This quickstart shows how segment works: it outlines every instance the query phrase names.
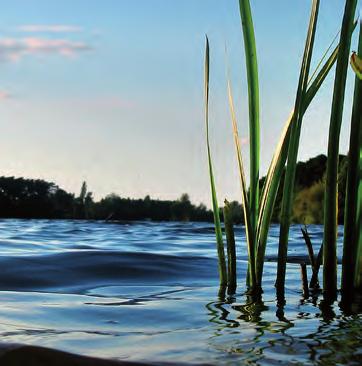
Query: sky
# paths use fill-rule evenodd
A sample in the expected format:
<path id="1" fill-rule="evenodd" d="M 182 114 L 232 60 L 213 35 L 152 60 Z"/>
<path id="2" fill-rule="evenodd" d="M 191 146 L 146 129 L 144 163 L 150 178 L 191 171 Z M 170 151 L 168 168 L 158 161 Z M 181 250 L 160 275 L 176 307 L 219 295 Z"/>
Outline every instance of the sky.
<path id="1" fill-rule="evenodd" d="M 246 170 L 249 158 L 247 84 L 238 0 L 19 0 L 1 1 L 0 34 L 0 175 L 43 179 L 54 182 L 68 191 L 78 194 L 84 179 L 97 200 L 112 192 L 122 196 L 138 198 L 148 195 L 161 199 L 176 199 L 186 191 L 194 202 L 210 205 L 210 197 L 203 112 L 203 72 L 205 33 L 209 36 L 211 61 L 210 80 L 210 137 L 219 199 L 241 199 L 227 100 L 225 70 L 225 48 L 226 44 Z M 261 174 L 265 174 L 284 124 L 293 106 L 311 5 L 311 0 L 253 0 L 252 5 L 259 65 L 261 120 Z M 304 160 L 327 151 L 328 131 L 334 74 L 333 70 L 305 115 L 298 159 Z M 340 28 L 344 5 L 344 0 L 322 0 L 312 63 L 314 67 Z M 353 73 L 349 67 L 343 125 L 341 133 L 340 152 L 347 153 L 350 115 L 353 90 Z M 356 49 L 356 34 L 352 42 L 352 49 Z"/>

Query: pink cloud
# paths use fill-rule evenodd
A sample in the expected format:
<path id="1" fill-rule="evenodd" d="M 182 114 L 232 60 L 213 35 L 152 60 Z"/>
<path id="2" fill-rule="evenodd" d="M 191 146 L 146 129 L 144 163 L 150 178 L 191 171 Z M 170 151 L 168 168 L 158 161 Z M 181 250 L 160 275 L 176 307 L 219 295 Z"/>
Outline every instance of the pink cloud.
<path id="1" fill-rule="evenodd" d="M 91 49 L 90 46 L 82 42 L 71 41 L 64 39 L 50 39 L 30 37 L 28 38 L 16 39 L 12 38 L 0 39 L 0 60 L 11 61 L 17 61 L 27 55 L 52 54 L 56 54 L 70 57 L 75 55 L 80 52 L 86 51 Z"/>
<path id="2" fill-rule="evenodd" d="M 43 25 L 32 24 L 28 25 L 22 25 L 16 28 L 20 31 L 30 33 L 39 33 L 43 32 L 50 33 L 68 33 L 81 32 L 82 28 L 77 26 L 69 25 L 56 24 L 54 25 Z"/>
<path id="3" fill-rule="evenodd" d="M 11 98 L 10 92 L 9 94 L 7 91 L 6 91 L 0 90 L 0 101 Z"/>

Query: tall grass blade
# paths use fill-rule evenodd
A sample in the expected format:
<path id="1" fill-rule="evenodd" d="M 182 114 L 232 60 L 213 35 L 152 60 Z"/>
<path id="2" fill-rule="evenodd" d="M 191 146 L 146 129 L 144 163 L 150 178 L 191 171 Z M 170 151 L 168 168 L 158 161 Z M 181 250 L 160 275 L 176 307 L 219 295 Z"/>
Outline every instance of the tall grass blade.
<path id="1" fill-rule="evenodd" d="M 287 158 L 291 123 L 293 118 L 293 110 L 286 123 L 281 136 L 268 171 L 262 192 L 260 204 L 258 225 L 257 230 L 257 255 L 256 259 L 257 283 L 261 285 L 262 276 L 268 233 L 275 203 L 279 186 L 283 171 Z M 339 45 L 337 46 L 327 60 L 314 79 L 309 81 L 309 87 L 302 103 L 302 113 L 304 114 L 333 66 L 337 58 Z M 322 62 L 320 60 L 317 67 L 319 68 Z M 312 73 L 315 77 L 317 69 Z M 326 58 L 323 55 L 322 59 Z"/>
<path id="2" fill-rule="evenodd" d="M 227 81 L 228 91 L 228 98 L 231 117 L 233 130 L 233 134 L 237 157 L 238 166 L 239 170 L 239 175 L 242 194 L 242 201 L 244 217 L 249 261 L 250 287 L 253 288 L 256 284 L 255 259 L 255 248 L 254 235 L 252 230 L 251 221 L 251 212 L 250 210 L 247 192 L 247 188 L 243 164 L 237 124 L 236 116 L 234 106 L 231 85 L 229 77 Z"/>
<path id="3" fill-rule="evenodd" d="M 237 286 L 236 261 L 235 237 L 234 233 L 233 218 L 230 204 L 225 198 L 223 211 L 224 219 L 225 231 L 227 242 L 228 271 L 228 295 L 234 294 Z"/>
<path id="4" fill-rule="evenodd" d="M 276 286 L 278 294 L 284 298 L 284 292 L 286 265 L 288 242 L 290 222 L 294 190 L 295 175 L 300 134 L 303 115 L 302 110 L 302 102 L 307 89 L 309 71 L 313 48 L 319 7 L 319 0 L 314 0 L 312 6 L 308 31 L 297 92 L 294 113 L 294 117 L 292 122 L 288 152 L 288 159 L 285 178 L 281 211 L 281 219 L 279 243 L 278 254 L 278 265 Z"/>
<path id="5" fill-rule="evenodd" d="M 308 254 L 309 256 L 312 269 L 312 275 L 309 287 L 315 289 L 319 286 L 318 275 L 321 264 L 322 258 L 323 246 L 322 244 L 318 253 L 317 257 L 314 256 L 314 252 L 310 236 L 306 227 L 305 229 L 301 228 L 302 233 L 308 250 Z"/>
<path id="6" fill-rule="evenodd" d="M 331 114 L 329 132 L 326 180 L 324 215 L 323 262 L 323 288 L 326 299 L 332 300 L 336 297 L 337 283 L 337 258 L 336 251 L 337 229 L 337 184 L 338 166 L 339 144 L 339 138 L 342 119 L 345 89 L 351 37 L 353 29 L 353 20 L 357 3 L 357 0 L 346 0 L 339 45 L 340 45 L 337 61 Z"/>
<path id="7" fill-rule="evenodd" d="M 257 285 L 261 287 L 262 283 L 262 276 L 264 264 L 265 253 L 269 229 L 278 190 L 286 161 L 289 141 L 291 120 L 293 120 L 294 112 L 292 112 L 289 117 L 286 123 L 269 168 L 262 193 L 257 232 L 257 242 L 256 267 L 256 277 Z"/>
<path id="8" fill-rule="evenodd" d="M 306 263 L 301 263 L 300 265 L 301 271 L 301 275 L 303 292 L 303 296 L 306 300 L 309 296 L 309 290 L 308 283 L 307 270 Z"/>
<path id="9" fill-rule="evenodd" d="M 294 111 L 292 111 L 286 123 L 281 136 L 268 171 L 265 183 L 262 192 L 258 225 L 257 237 L 258 249 L 257 266 L 261 266 L 257 271 L 261 276 L 264 259 L 266 242 L 275 201 L 281 177 L 287 158 L 288 145 L 289 145 L 290 128 L 294 115 Z M 319 89 L 335 62 L 338 54 L 338 46 L 337 46 L 309 87 L 302 104 L 302 110 L 303 116 Z M 313 74 L 314 76 L 316 73 L 316 69 Z"/>
<path id="10" fill-rule="evenodd" d="M 212 203 L 214 219 L 215 230 L 217 246 L 218 258 L 219 273 L 220 281 L 220 286 L 223 287 L 227 285 L 227 276 L 225 258 L 224 247 L 222 233 L 219 210 L 213 172 L 211 153 L 209 138 L 209 63 L 210 65 L 209 56 L 209 42 L 206 36 L 205 62 L 204 73 L 205 71 L 204 80 L 205 106 L 205 113 L 206 135 L 207 146 L 208 162 L 210 181 L 212 199 Z"/>
<path id="11" fill-rule="evenodd" d="M 313 271 L 315 270 L 315 263 L 314 252 L 311 240 L 306 226 L 305 228 L 301 228 L 302 234 L 305 241 L 306 247 L 307 245 L 308 254 L 310 261 L 311 266 Z"/>
<path id="12" fill-rule="evenodd" d="M 313 78 L 320 67 L 322 62 L 326 56 L 325 56 L 331 48 L 334 42 L 334 38 L 332 42 L 322 57 L 312 75 L 309 79 L 308 84 L 308 90 L 304 99 L 303 104 L 309 105 L 311 101 L 314 97 L 317 91 L 333 66 L 337 59 L 339 48 L 339 44 L 336 46 L 330 56 L 325 63 L 318 74 L 313 81 Z M 354 31 L 358 23 L 356 20 L 353 24 L 353 31 Z M 340 30 L 337 34 L 337 37 L 340 33 Z M 305 110 L 308 108 L 305 106 Z"/>
<path id="13" fill-rule="evenodd" d="M 262 197 L 260 205 L 260 213 L 258 226 L 259 232 L 260 230 L 261 221 L 260 219 L 263 215 L 264 211 L 266 208 L 267 197 L 269 196 L 270 187 L 276 171 L 277 171 L 276 166 L 281 157 L 282 152 L 289 143 L 290 126 L 294 115 L 294 109 L 290 115 L 284 127 L 270 166 L 268 171 L 266 180 L 262 192 Z M 314 80 L 309 80 L 310 85 L 302 102 L 301 110 L 303 115 L 306 111 L 335 62 L 338 54 L 338 45 L 327 60 Z M 314 71 L 312 76 L 315 76 L 317 71 L 320 67 L 321 61 L 325 58 L 325 54 Z M 329 45 L 327 52 L 330 48 Z M 285 164 L 286 158 L 284 162 Z"/>
<path id="14" fill-rule="evenodd" d="M 355 80 L 354 95 L 351 122 L 350 140 L 348 158 L 347 186 L 346 189 L 344 232 L 342 267 L 342 294 L 346 301 L 353 298 L 355 271 L 357 265 L 358 257 L 357 257 L 359 234 L 360 228 L 358 227 L 357 214 L 358 208 L 362 205 L 362 201 L 359 201 L 358 192 L 361 177 L 359 175 L 360 152 L 362 144 L 362 81 L 356 75 Z M 361 58 L 362 54 L 362 21 L 360 27 L 358 54 Z"/>
<path id="15" fill-rule="evenodd" d="M 311 278 L 309 287 L 312 288 L 319 288 L 319 280 L 318 276 L 320 268 L 322 264 L 323 256 L 323 243 L 322 243 L 317 256 L 315 260 L 315 265 L 313 273 Z"/>
<path id="16" fill-rule="evenodd" d="M 250 146 L 250 224 L 252 228 L 253 235 L 255 236 L 256 230 L 258 212 L 259 190 L 259 171 L 260 149 L 260 137 L 259 114 L 259 90 L 258 71 L 256 46 L 253 22 L 249 0 L 239 0 L 239 5 L 242 24 L 247 73 L 249 105 L 249 124 Z"/>
<path id="17" fill-rule="evenodd" d="M 362 288 L 362 149 L 360 146 L 359 167 L 359 175 L 358 198 L 359 203 L 357 211 L 357 218 L 356 223 L 359 230 L 357 240 L 358 244 L 357 253 L 354 284 L 355 288 L 361 292 Z M 361 131 L 360 129 L 360 141 L 362 140 Z"/>
<path id="18" fill-rule="evenodd" d="M 308 87 L 314 77 L 317 73 L 323 62 L 327 56 L 329 52 L 332 48 L 340 33 L 340 31 L 338 31 L 336 35 L 322 56 L 315 69 L 309 78 L 308 83 Z"/>

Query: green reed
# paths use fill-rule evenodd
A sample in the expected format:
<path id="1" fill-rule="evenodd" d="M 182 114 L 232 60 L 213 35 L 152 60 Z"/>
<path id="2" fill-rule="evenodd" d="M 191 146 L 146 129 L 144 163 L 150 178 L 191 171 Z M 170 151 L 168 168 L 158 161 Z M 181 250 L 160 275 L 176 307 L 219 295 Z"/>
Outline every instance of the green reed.
<path id="1" fill-rule="evenodd" d="M 362 161 L 361 153 L 362 145 L 362 82 L 356 75 L 355 80 L 351 125 L 349 149 L 345 208 L 344 227 L 343 255 L 342 264 L 342 292 L 347 301 L 353 297 L 354 286 L 358 287 L 358 280 L 361 275 L 361 269 L 359 265 L 359 259 L 358 246 L 362 247 L 361 224 L 360 219 L 362 203 L 362 194 L 358 191 L 362 189 L 362 175 L 361 177 Z M 360 20 L 360 29 L 359 36 L 358 55 L 362 58 L 362 20 Z M 355 278 L 357 279 L 355 284 Z"/>
<path id="2" fill-rule="evenodd" d="M 211 155 L 211 152 L 209 138 L 209 67 L 210 63 L 209 54 L 209 42 L 206 36 L 205 60 L 204 71 L 204 80 L 205 104 L 205 113 L 206 135 L 207 146 L 208 162 L 211 191 L 215 230 L 217 245 L 219 272 L 220 282 L 220 286 L 227 286 L 227 275 L 225 259 L 224 247 L 222 233 L 218 203 L 214 179 Z"/>
<path id="3" fill-rule="evenodd" d="M 235 236 L 234 232 L 233 221 L 233 217 L 231 207 L 229 202 L 225 198 L 223 212 L 225 229 L 225 233 L 227 241 L 227 246 L 228 268 L 228 294 L 234 294 L 237 286 L 236 259 Z"/>
<path id="4" fill-rule="evenodd" d="M 259 171 L 260 149 L 260 137 L 259 114 L 259 90 L 258 71 L 256 45 L 252 15 L 249 0 L 239 0 L 240 15 L 242 22 L 242 27 L 244 39 L 244 44 L 246 64 L 248 89 L 249 109 L 249 124 L 250 146 L 250 194 L 249 198 L 250 204 L 250 223 L 253 235 L 255 237 L 258 213 L 259 187 Z M 256 249 L 255 246 L 253 249 L 255 254 Z"/>
<path id="5" fill-rule="evenodd" d="M 313 0 L 312 8 L 306 42 L 303 57 L 298 86 L 294 110 L 294 116 L 292 120 L 288 150 L 287 162 L 283 192 L 280 220 L 280 230 L 278 254 L 278 263 L 276 287 L 279 293 L 284 295 L 284 290 L 286 267 L 287 253 L 289 232 L 294 191 L 294 187 L 297 159 L 303 115 L 302 109 L 303 99 L 307 91 L 310 65 L 312 57 L 313 48 L 319 9 L 319 0 Z"/>
<path id="6" fill-rule="evenodd" d="M 344 100 L 348 61 L 349 57 L 351 38 L 353 30 L 353 22 L 357 0 L 346 0 L 344 13 L 341 30 L 335 77 L 329 131 L 328 152 L 325 195 L 323 253 L 323 290 L 327 298 L 333 299 L 336 297 L 337 285 L 337 256 L 336 251 L 337 229 L 337 180 L 338 170 L 339 140 L 343 111 Z"/>
<path id="7" fill-rule="evenodd" d="M 287 165 L 283 195 L 280 244 L 278 259 L 278 270 L 277 283 L 280 294 L 284 293 L 286 255 L 295 177 L 296 162 L 303 116 L 335 63 L 343 44 L 336 47 L 325 61 L 333 43 L 329 46 L 313 73 L 309 77 L 309 72 L 317 23 L 319 4 L 320 0 L 313 0 L 305 48 L 300 73 L 295 105 L 286 123 L 268 170 L 266 178 L 259 201 L 253 198 L 253 194 L 248 195 L 248 191 L 243 164 L 230 78 L 227 74 L 228 97 L 242 194 L 242 203 L 246 234 L 246 238 L 248 253 L 248 273 L 247 284 L 250 294 L 261 293 L 263 270 L 268 233 L 279 186 L 281 181 L 286 163 Z M 249 111 L 249 130 L 250 144 L 258 151 L 256 155 L 250 155 L 250 166 L 252 171 L 259 163 L 259 108 L 257 64 L 255 40 L 249 0 L 239 0 L 243 28 L 248 81 Z M 209 48 L 207 40 L 205 63 L 206 124 L 210 178 L 218 249 L 220 278 L 227 279 L 227 275 L 222 275 L 221 267 L 225 265 L 225 257 L 220 253 L 223 248 L 221 226 L 213 176 L 208 135 L 208 96 Z M 311 282 L 318 283 L 318 272 L 321 262 L 323 246 L 316 259 L 315 268 Z M 252 191 L 253 179 L 250 178 L 250 192 Z M 362 261 L 356 261 L 356 265 L 362 267 Z M 357 220 L 360 224 L 361 217 L 357 214 Z M 254 193 L 259 188 L 254 186 Z M 358 250 L 362 252 L 362 244 Z"/>

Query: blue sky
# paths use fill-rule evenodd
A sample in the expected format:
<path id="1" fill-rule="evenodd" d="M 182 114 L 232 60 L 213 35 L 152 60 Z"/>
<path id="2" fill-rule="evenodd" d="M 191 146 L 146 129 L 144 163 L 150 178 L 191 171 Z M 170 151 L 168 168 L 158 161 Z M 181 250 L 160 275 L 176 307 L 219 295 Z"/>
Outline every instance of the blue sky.
<path id="1" fill-rule="evenodd" d="M 209 185 L 207 173 L 203 112 L 203 58 L 205 33 L 209 35 L 211 50 L 211 140 L 219 198 L 240 199 L 231 128 L 226 95 L 224 44 L 228 47 L 229 59 L 246 168 L 248 159 L 247 95 L 242 37 L 237 0 L 61 0 L 0 1 L 2 12 L 0 25 L 0 174 L 38 178 L 54 181 L 67 190 L 78 193 L 82 181 L 86 180 L 97 199 L 111 192 L 130 197 L 143 197 L 148 194 L 156 198 L 175 199 L 185 192 L 189 193 L 193 201 L 209 203 Z M 262 142 L 262 174 L 266 171 L 283 125 L 293 105 L 311 2 L 307 0 L 254 0 L 252 4 L 259 60 Z M 305 116 L 299 158 L 303 160 L 326 151 L 334 71 L 333 71 Z M 314 58 L 314 65 L 339 29 L 344 5 L 342 0 L 328 0 L 321 3 Z M 353 74 L 349 71 L 344 122 L 342 128 L 340 150 L 346 153 L 348 144 L 350 107 L 353 89 Z M 354 36 L 352 49 L 357 44 Z"/>

